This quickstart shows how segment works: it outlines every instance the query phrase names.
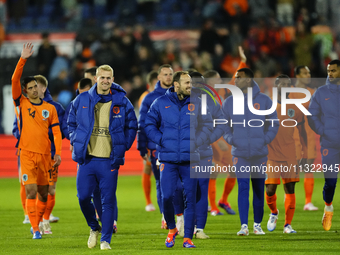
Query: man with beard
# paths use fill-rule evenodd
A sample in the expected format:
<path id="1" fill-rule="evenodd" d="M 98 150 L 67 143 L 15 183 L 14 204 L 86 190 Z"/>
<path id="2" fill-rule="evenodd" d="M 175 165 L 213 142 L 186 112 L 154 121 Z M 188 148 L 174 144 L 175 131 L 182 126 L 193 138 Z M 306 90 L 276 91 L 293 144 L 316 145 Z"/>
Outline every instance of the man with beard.
<path id="1" fill-rule="evenodd" d="M 201 103 L 198 97 L 190 97 L 192 84 L 190 74 L 185 71 L 179 71 L 174 74 L 173 81 L 174 86 L 167 90 L 164 96 L 159 97 L 151 106 L 145 121 L 145 131 L 149 139 L 153 141 L 157 145 L 158 159 L 160 163 L 160 181 L 162 193 L 162 199 L 164 215 L 169 231 L 165 244 L 169 248 L 173 247 L 175 243 L 175 238 L 178 234 L 174 216 L 175 213 L 173 203 L 174 195 L 178 181 L 180 178 L 184 193 L 185 206 L 184 213 L 184 231 L 183 248 L 193 248 L 197 247 L 192 243 L 194 228 L 196 200 L 197 178 L 191 178 L 191 171 L 195 171 L 195 167 L 201 158 L 198 149 L 201 145 L 208 143 L 212 129 L 212 119 L 210 114 L 202 115 L 200 111 Z"/>
<path id="2" fill-rule="evenodd" d="M 147 95 L 146 95 L 141 104 L 138 123 L 137 142 L 137 148 L 140 152 L 141 157 L 146 161 L 148 154 L 148 150 L 150 150 L 150 156 L 151 166 L 156 182 L 157 196 L 157 200 L 159 208 L 161 213 L 163 213 L 161 189 L 160 186 L 160 173 L 157 167 L 156 162 L 157 158 L 156 151 L 156 144 L 152 141 L 147 138 L 144 128 L 145 128 L 145 121 L 147 113 L 149 110 L 151 105 L 156 99 L 165 94 L 167 90 L 172 86 L 173 72 L 171 65 L 165 64 L 158 68 L 158 81 L 155 86 L 155 89 Z M 161 229 L 167 229 L 166 223 L 162 215 L 162 222 Z"/>
<path id="3" fill-rule="evenodd" d="M 304 124 L 304 128 L 306 132 L 307 138 L 306 143 L 302 145 L 300 137 L 299 132 L 295 127 L 294 136 L 296 151 L 296 156 L 301 166 L 306 168 L 310 168 L 314 162 L 315 158 L 317 157 L 315 133 L 308 124 L 307 117 L 305 116 Z M 296 79 L 295 87 L 302 88 L 306 89 L 313 95 L 315 91 L 311 86 L 311 76 L 309 68 L 303 65 L 295 67 L 294 71 Z M 319 209 L 312 202 L 312 197 L 314 185 L 314 181 L 313 174 L 306 171 L 304 175 L 305 202 L 303 210 L 314 211 Z M 300 99 L 305 97 L 305 94 L 301 93 L 290 93 L 289 98 L 294 99 Z M 309 107 L 310 101 L 302 104 L 307 110 Z"/>
<path id="4" fill-rule="evenodd" d="M 333 60 L 328 64 L 327 69 L 328 77 L 325 85 L 318 88 L 312 97 L 309 110 L 312 115 L 308 116 L 309 125 L 320 137 L 323 170 L 325 179 L 325 184 L 323 190 L 323 198 L 325 202 L 325 206 L 322 221 L 323 228 L 327 231 L 331 228 L 333 212 L 333 207 L 332 203 L 335 191 L 337 181 L 337 177 L 339 169 L 340 155 L 340 93 L 340 60 Z"/>

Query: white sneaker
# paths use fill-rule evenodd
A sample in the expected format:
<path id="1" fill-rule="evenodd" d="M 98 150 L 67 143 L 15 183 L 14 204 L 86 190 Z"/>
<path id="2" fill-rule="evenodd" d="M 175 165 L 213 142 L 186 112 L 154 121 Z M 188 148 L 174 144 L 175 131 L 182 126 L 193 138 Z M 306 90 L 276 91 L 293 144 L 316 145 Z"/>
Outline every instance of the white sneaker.
<path id="1" fill-rule="evenodd" d="M 23 224 L 30 224 L 30 221 L 28 215 L 25 215 L 25 220 L 24 218 Z"/>
<path id="2" fill-rule="evenodd" d="M 47 219 L 46 221 L 44 220 L 42 225 L 44 234 L 52 234 L 51 227 L 49 222 Z"/>
<path id="3" fill-rule="evenodd" d="M 43 222 L 39 222 L 39 230 L 42 236 L 44 233 Z"/>
<path id="4" fill-rule="evenodd" d="M 59 221 L 59 217 L 53 216 L 52 212 L 50 215 L 49 222 L 51 223 L 55 223 Z"/>
<path id="5" fill-rule="evenodd" d="M 153 204 L 152 203 L 148 204 L 145 208 L 145 209 L 147 212 L 154 211 L 155 211 L 155 208 Z"/>
<path id="6" fill-rule="evenodd" d="M 262 230 L 261 225 L 260 223 L 254 223 L 253 228 L 253 230 L 254 234 L 259 235 L 263 235 L 266 233 Z"/>
<path id="7" fill-rule="evenodd" d="M 276 215 L 272 213 L 268 216 L 270 216 L 268 221 L 267 224 L 267 228 L 269 232 L 270 230 L 270 232 L 275 230 L 278 218 L 279 212 L 278 210 Z"/>
<path id="8" fill-rule="evenodd" d="M 202 231 L 204 230 L 197 230 L 195 234 L 195 237 L 198 239 L 208 239 L 211 238 Z"/>
<path id="9" fill-rule="evenodd" d="M 318 210 L 318 207 L 314 206 L 313 203 L 309 202 L 311 203 L 309 203 L 305 205 L 304 206 L 303 210 L 311 211 L 315 211 Z"/>
<path id="10" fill-rule="evenodd" d="M 292 229 L 291 225 L 288 224 L 288 225 L 284 227 L 283 232 L 284 233 L 289 233 L 287 234 L 294 233 L 298 233 L 293 229 Z"/>
<path id="11" fill-rule="evenodd" d="M 88 248 L 92 249 L 93 248 L 96 246 L 99 233 L 100 233 L 100 230 L 97 230 L 95 231 L 91 229 L 90 231 L 90 235 L 88 241 Z"/>
<path id="12" fill-rule="evenodd" d="M 237 233 L 238 236 L 248 236 L 249 234 L 249 232 L 247 224 L 243 224 L 241 227 L 241 230 L 238 232 Z"/>
<path id="13" fill-rule="evenodd" d="M 177 216 L 177 221 L 176 228 L 178 229 L 179 235 L 179 236 L 184 237 L 184 220 L 183 216 Z"/>
<path id="14" fill-rule="evenodd" d="M 108 242 L 104 241 L 102 241 L 100 245 L 101 250 L 111 250 L 110 244 Z"/>

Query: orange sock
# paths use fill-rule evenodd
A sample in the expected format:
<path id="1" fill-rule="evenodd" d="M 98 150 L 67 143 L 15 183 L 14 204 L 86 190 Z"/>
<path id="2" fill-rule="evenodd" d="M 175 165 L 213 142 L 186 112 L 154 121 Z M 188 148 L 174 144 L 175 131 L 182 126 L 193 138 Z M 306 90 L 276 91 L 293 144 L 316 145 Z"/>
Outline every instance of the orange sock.
<path id="1" fill-rule="evenodd" d="M 55 195 L 48 195 L 47 203 L 44 215 L 43 214 L 43 218 L 46 220 L 49 220 L 50 216 L 51 213 L 55 205 Z"/>
<path id="2" fill-rule="evenodd" d="M 332 204 L 332 202 L 328 203 L 325 202 L 326 207 L 327 206 L 331 206 Z"/>
<path id="3" fill-rule="evenodd" d="M 215 201 L 216 199 L 216 179 L 211 179 L 209 180 L 208 195 L 209 199 L 211 208 L 211 211 L 218 211 L 218 208 Z"/>
<path id="4" fill-rule="evenodd" d="M 26 199 L 26 211 L 30 221 L 32 227 L 34 232 L 39 231 L 38 223 L 36 219 L 36 199 Z"/>
<path id="5" fill-rule="evenodd" d="M 174 234 L 178 231 L 177 228 L 173 228 L 175 229 L 169 229 L 169 234 Z"/>
<path id="6" fill-rule="evenodd" d="M 268 196 L 266 192 L 265 191 L 265 196 L 267 204 L 271 211 L 271 213 L 276 214 L 278 213 L 276 202 L 277 198 L 277 195 L 275 194 L 272 196 Z"/>
<path id="7" fill-rule="evenodd" d="M 41 221 L 45 211 L 47 204 L 47 202 L 43 202 L 38 199 L 36 202 L 36 220 L 38 224 Z"/>
<path id="8" fill-rule="evenodd" d="M 151 180 L 150 182 L 151 175 L 149 175 L 143 172 L 142 175 L 142 185 L 146 201 L 146 205 L 150 204 L 152 203 L 150 195 L 151 191 Z"/>
<path id="9" fill-rule="evenodd" d="M 189 238 L 183 238 L 183 243 L 185 243 L 187 241 L 192 240 Z"/>
<path id="10" fill-rule="evenodd" d="M 26 197 L 25 186 L 21 183 L 20 189 L 20 193 L 21 201 L 25 216 L 26 214 L 27 216 L 26 207 Z"/>
<path id="11" fill-rule="evenodd" d="M 227 204 L 228 202 L 228 197 L 230 193 L 234 187 L 236 180 L 236 178 L 232 178 L 230 177 L 226 179 L 224 184 L 224 188 L 221 200 L 219 200 L 223 203 Z"/>
<path id="12" fill-rule="evenodd" d="M 311 202 L 313 191 L 314 186 L 314 182 L 313 173 L 305 173 L 304 183 L 305 195 L 305 204 L 307 204 Z"/>
<path id="13" fill-rule="evenodd" d="M 287 224 L 291 224 L 295 211 L 296 199 L 295 194 L 286 194 L 285 197 L 285 225 Z"/>

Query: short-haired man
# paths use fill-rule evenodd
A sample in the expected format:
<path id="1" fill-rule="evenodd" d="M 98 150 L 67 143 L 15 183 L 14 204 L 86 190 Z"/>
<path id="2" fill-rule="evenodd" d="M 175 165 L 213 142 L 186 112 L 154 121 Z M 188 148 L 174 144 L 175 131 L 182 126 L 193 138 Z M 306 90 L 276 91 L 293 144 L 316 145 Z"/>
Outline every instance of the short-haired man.
<path id="1" fill-rule="evenodd" d="M 175 221 L 173 201 L 174 193 L 177 187 L 178 179 L 181 180 L 185 196 L 184 223 L 185 221 L 183 247 L 188 248 L 196 248 L 191 239 L 192 239 L 194 228 L 196 199 L 197 179 L 190 177 L 191 167 L 199 162 L 200 156 L 197 148 L 205 143 L 208 144 L 209 139 L 212 129 L 212 119 L 210 114 L 202 115 L 200 111 L 200 101 L 198 97 L 190 97 L 192 84 L 188 72 L 184 71 L 174 73 L 173 80 L 174 87 L 168 89 L 164 96 L 158 97 L 151 106 L 145 121 L 145 130 L 149 139 L 155 143 L 158 154 L 158 159 L 160 163 L 160 178 L 164 216 L 169 230 L 168 236 L 165 243 L 168 248 L 173 247 L 175 242 L 175 238 L 178 234 Z"/>
<path id="2" fill-rule="evenodd" d="M 301 138 L 296 127 L 294 134 L 294 138 L 296 146 L 296 156 L 298 160 L 301 167 L 308 168 L 312 167 L 313 162 L 317 156 L 316 149 L 316 144 L 315 133 L 308 124 L 307 116 L 305 116 L 304 127 L 307 137 L 306 143 L 304 144 L 301 143 Z M 315 91 L 311 86 L 311 74 L 309 68 L 303 65 L 295 67 L 294 72 L 296 79 L 295 87 L 306 89 L 313 95 Z M 312 197 L 314 186 L 314 179 L 313 174 L 306 171 L 304 175 L 305 204 L 303 210 L 314 211 L 319 209 L 312 202 Z M 292 99 L 297 99 L 304 98 L 306 94 L 300 93 L 290 93 L 289 97 Z M 310 101 L 302 104 L 307 110 L 309 107 Z"/>
<path id="3" fill-rule="evenodd" d="M 152 203 L 150 195 L 151 193 L 151 180 L 150 182 L 152 169 L 149 153 L 146 161 L 143 157 L 143 162 L 144 168 L 143 166 L 142 181 L 142 186 L 146 201 L 145 211 L 154 211 L 155 209 L 154 205 Z M 156 85 L 158 81 L 158 72 L 154 70 L 147 74 L 146 80 L 147 84 L 147 89 L 140 97 L 138 103 L 138 107 L 141 108 L 142 101 L 144 100 L 145 96 L 153 91 L 154 91 Z"/>
<path id="4" fill-rule="evenodd" d="M 150 155 L 151 167 L 156 181 L 157 197 L 157 201 L 160 211 L 163 215 L 162 196 L 160 184 L 160 172 L 156 164 L 157 157 L 156 153 L 156 145 L 153 140 L 148 138 L 145 132 L 145 120 L 148 112 L 152 103 L 158 98 L 164 95 L 168 89 L 172 86 L 173 72 L 171 65 L 165 64 L 158 68 L 158 81 L 155 86 L 155 90 L 146 95 L 141 104 L 139 115 L 138 125 L 137 140 L 137 148 L 140 152 L 141 157 L 146 161 L 149 149 Z M 165 229 L 167 228 L 165 220 L 162 214 L 162 224 L 160 228 Z"/>
<path id="5" fill-rule="evenodd" d="M 26 60 L 33 54 L 33 45 L 27 42 L 23 47 L 19 61 L 12 77 L 12 94 L 16 111 L 20 136 L 18 146 L 20 158 L 21 172 L 21 178 L 25 188 L 27 200 L 26 201 L 26 209 L 30 222 L 32 226 L 31 231 L 33 235 L 33 239 L 41 239 L 41 235 L 38 225 L 45 211 L 47 202 L 49 181 L 48 172 L 51 168 L 51 143 L 49 137 L 49 128 L 52 129 L 55 145 L 56 152 L 54 156 L 54 162 L 53 167 L 58 167 L 61 162 L 61 134 L 57 112 L 55 107 L 39 98 L 37 80 L 33 77 L 27 77 L 23 79 L 23 83 L 24 91 L 28 97 L 23 96 L 20 84 L 20 80 Z M 39 195 L 36 201 L 37 192 Z"/>
<path id="6" fill-rule="evenodd" d="M 96 83 L 89 91 L 78 95 L 71 105 L 68 121 L 68 125 L 71 145 L 73 146 L 72 159 L 80 165 L 77 174 L 77 189 L 79 202 L 81 209 L 89 227 L 91 228 L 88 243 L 88 248 L 94 248 L 97 243 L 97 239 L 100 232 L 102 233 L 100 246 L 102 251 L 111 249 L 110 244 L 113 231 L 114 217 L 114 212 L 116 204 L 116 193 L 118 173 L 119 166 L 124 164 L 125 158 L 125 153 L 131 146 L 135 138 L 137 129 L 137 121 L 133 106 L 126 96 L 126 92 L 117 84 L 113 82 L 114 78 L 113 69 L 107 65 L 102 65 L 97 68 L 96 77 Z M 95 188 L 99 184 L 102 206 L 102 228 L 99 224 L 96 218 L 95 209 L 91 201 L 91 197 Z"/>
<path id="7" fill-rule="evenodd" d="M 254 221 L 253 230 L 254 234 L 261 235 L 265 234 L 260 226 L 263 218 L 264 204 L 264 184 L 265 180 L 263 172 L 251 172 L 250 169 L 263 169 L 263 166 L 266 166 L 268 151 L 267 145 L 275 138 L 278 128 L 277 116 L 276 111 L 268 115 L 256 115 L 251 112 L 248 107 L 244 108 L 244 115 L 237 115 L 233 113 L 233 107 L 234 95 L 227 98 L 223 103 L 222 110 L 227 121 L 226 132 L 224 138 L 232 147 L 233 164 L 236 168 L 236 173 L 238 184 L 238 206 L 241 223 L 241 230 L 236 234 L 242 236 L 249 235 L 248 224 L 249 200 L 249 183 L 251 177 L 253 192 L 253 203 Z M 252 97 L 253 108 L 260 110 L 267 110 L 271 108 L 272 104 L 272 100 L 266 95 L 260 92 L 260 88 L 254 80 L 254 73 L 248 68 L 240 68 L 235 75 L 235 84 L 243 92 L 245 105 L 248 106 L 248 97 Z M 253 119 L 260 120 L 264 125 L 257 127 L 252 127 L 247 123 Z M 252 87 L 252 94 L 248 94 L 248 88 Z"/>
<path id="8" fill-rule="evenodd" d="M 266 186 L 266 201 L 271 211 L 270 217 L 267 224 L 267 228 L 270 232 L 275 230 L 279 212 L 277 208 L 276 203 L 277 198 L 276 193 L 277 185 L 280 184 L 280 177 L 282 178 L 285 194 L 285 222 L 283 230 L 283 233 L 297 233 L 291 226 L 291 224 L 295 211 L 296 204 L 295 191 L 295 183 L 299 181 L 299 171 L 297 167 L 297 164 L 295 148 L 294 133 L 295 128 L 293 122 L 296 124 L 299 131 L 299 136 L 303 139 L 302 143 L 306 143 L 306 135 L 304 127 L 304 115 L 296 105 L 289 105 L 286 110 L 285 115 L 281 115 L 281 88 L 290 87 L 291 85 L 291 80 L 287 75 L 281 74 L 275 79 L 275 85 L 278 89 L 277 115 L 280 123 L 287 118 L 291 120 L 292 126 L 280 126 L 277 134 L 273 141 L 268 146 L 267 178 L 265 182 Z M 288 169 L 288 171 L 275 171 L 275 169 Z"/>
<path id="9" fill-rule="evenodd" d="M 60 218 L 52 216 L 52 211 L 55 204 L 55 200 L 56 184 L 58 177 L 58 167 L 52 167 L 49 170 L 49 189 L 48 193 L 47 206 L 43 218 L 43 230 L 44 234 L 52 234 L 51 228 L 49 222 L 57 222 Z M 60 127 L 64 117 L 65 111 L 62 105 L 58 102 L 54 102 L 50 93 L 48 89 L 48 82 L 46 78 L 42 75 L 34 75 L 35 79 L 37 80 L 38 90 L 39 97 L 45 101 L 55 106 L 58 116 Z M 53 165 L 53 160 L 55 153 L 55 145 L 51 128 L 49 131 L 49 137 L 51 141 L 51 165 Z M 62 131 L 62 138 L 64 138 L 64 134 Z"/>
<path id="10" fill-rule="evenodd" d="M 97 66 L 95 66 L 90 68 L 89 68 L 84 71 L 84 78 L 89 78 L 91 81 L 93 86 L 96 82 L 96 78 L 95 80 L 96 74 Z"/>
<path id="11" fill-rule="evenodd" d="M 340 60 L 332 60 L 327 66 L 328 77 L 326 81 L 326 85 L 319 87 L 315 92 L 311 99 L 309 110 L 311 114 L 308 118 L 309 125 L 320 137 L 322 161 L 325 182 L 323 190 L 323 197 L 325 205 L 322 221 L 323 228 L 328 232 L 331 228 L 333 212 L 333 206 L 332 204 L 336 186 L 339 169 L 340 155 L 340 99 Z"/>

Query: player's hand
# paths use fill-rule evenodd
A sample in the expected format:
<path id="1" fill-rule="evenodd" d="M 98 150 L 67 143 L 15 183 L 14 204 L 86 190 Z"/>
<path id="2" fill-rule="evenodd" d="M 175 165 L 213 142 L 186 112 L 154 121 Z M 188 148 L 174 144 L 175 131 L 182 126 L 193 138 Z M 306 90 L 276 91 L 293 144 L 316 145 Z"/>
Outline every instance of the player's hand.
<path id="1" fill-rule="evenodd" d="M 246 54 L 245 56 L 244 51 L 242 47 L 243 46 L 238 46 L 239 53 L 240 59 L 241 57 L 241 62 L 246 63 L 247 59 Z"/>
<path id="2" fill-rule="evenodd" d="M 56 167 L 60 165 L 61 163 L 61 159 L 60 155 L 55 154 L 54 159 L 55 163 L 54 163 L 53 167 Z"/>
<path id="3" fill-rule="evenodd" d="M 229 149 L 228 145 L 226 144 L 227 143 L 221 140 L 220 139 L 217 143 L 218 147 L 223 151 L 228 151 Z"/>
<path id="4" fill-rule="evenodd" d="M 307 161 L 307 159 L 306 158 L 302 158 L 299 163 L 300 166 L 304 167 L 306 165 Z"/>
<path id="5" fill-rule="evenodd" d="M 23 49 L 21 53 L 21 58 L 26 59 L 27 59 L 32 55 L 34 51 L 33 50 L 33 44 L 29 42 L 30 43 L 27 43 L 23 45 Z"/>
<path id="6" fill-rule="evenodd" d="M 73 147 L 74 146 L 70 145 L 70 151 L 73 152 Z"/>

